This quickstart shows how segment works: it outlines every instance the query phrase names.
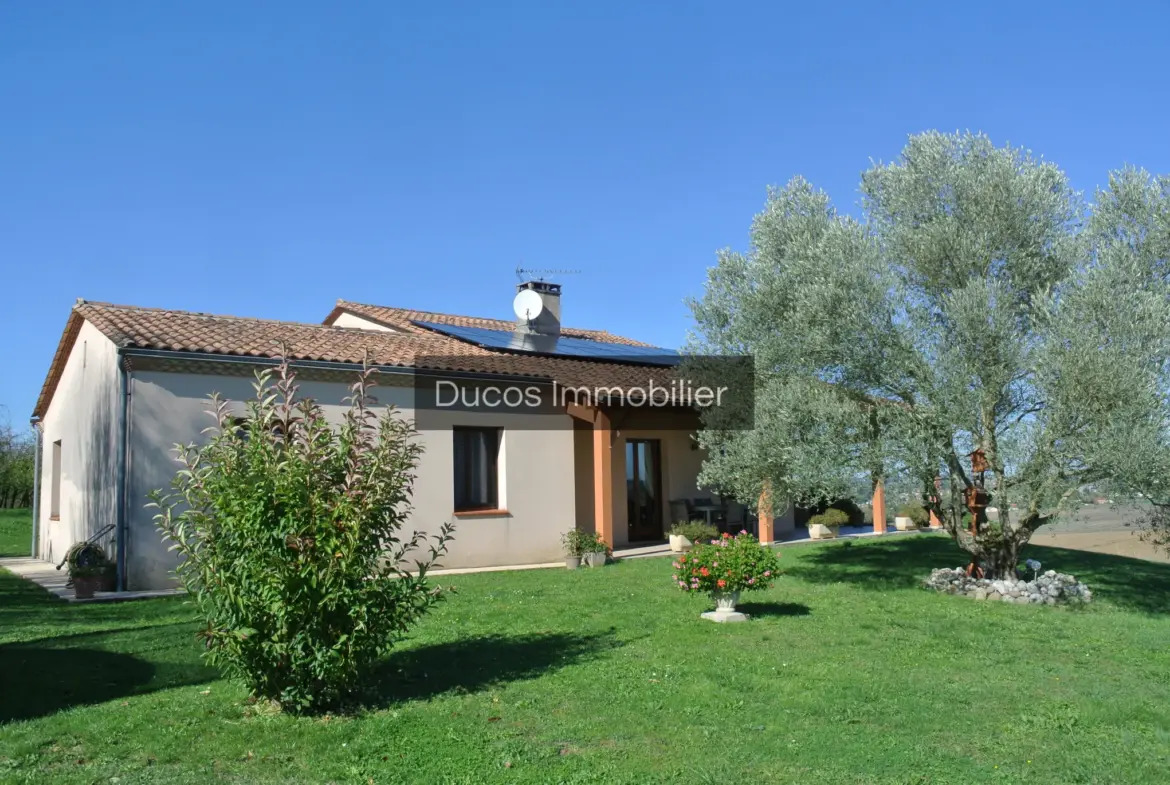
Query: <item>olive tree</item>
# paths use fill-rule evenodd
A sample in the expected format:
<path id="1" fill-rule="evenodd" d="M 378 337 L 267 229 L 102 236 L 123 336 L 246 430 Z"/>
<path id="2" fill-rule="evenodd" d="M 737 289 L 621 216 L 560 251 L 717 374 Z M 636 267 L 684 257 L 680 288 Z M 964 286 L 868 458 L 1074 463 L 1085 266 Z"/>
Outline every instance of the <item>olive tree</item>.
<path id="1" fill-rule="evenodd" d="M 894 475 L 911 478 L 950 534 L 991 575 L 1011 574 L 1021 548 L 1038 528 L 1054 519 L 1081 485 L 1105 479 L 1170 495 L 1166 485 L 1166 364 L 1170 317 L 1167 295 L 1168 193 L 1166 182 L 1132 169 L 1115 172 L 1091 205 L 1073 190 L 1061 169 L 1020 149 L 995 146 L 983 135 L 928 133 L 911 137 L 898 159 L 862 173 L 861 218 L 839 214 L 824 194 L 799 177 L 771 193 L 752 225 L 748 252 L 721 251 L 700 299 L 690 302 L 695 323 L 690 349 L 707 354 L 751 353 L 756 361 L 755 430 L 738 432 L 709 427 L 699 437 L 708 451 L 701 480 L 753 499 L 766 487 L 806 503 L 841 494 L 859 473 L 876 483 Z M 968 455 L 981 449 L 989 467 L 983 481 L 999 516 L 970 516 L 965 493 L 978 484 Z"/>

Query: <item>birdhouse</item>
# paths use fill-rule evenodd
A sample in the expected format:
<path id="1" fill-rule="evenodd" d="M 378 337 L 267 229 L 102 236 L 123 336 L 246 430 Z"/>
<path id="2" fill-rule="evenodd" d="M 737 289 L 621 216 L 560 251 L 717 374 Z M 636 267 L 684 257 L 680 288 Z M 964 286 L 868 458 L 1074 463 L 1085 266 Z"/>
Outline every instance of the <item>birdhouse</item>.
<path id="1" fill-rule="evenodd" d="M 973 472 L 978 473 L 982 473 L 988 470 L 989 468 L 984 451 L 981 449 L 977 449 L 969 455 L 971 462 Z"/>

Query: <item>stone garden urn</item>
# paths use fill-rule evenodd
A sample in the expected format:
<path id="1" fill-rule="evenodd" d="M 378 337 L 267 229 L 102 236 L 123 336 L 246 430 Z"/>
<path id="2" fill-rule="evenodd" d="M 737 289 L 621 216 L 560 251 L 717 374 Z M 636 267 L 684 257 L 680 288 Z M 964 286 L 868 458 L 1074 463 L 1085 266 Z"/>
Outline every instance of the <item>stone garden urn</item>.
<path id="1" fill-rule="evenodd" d="M 912 518 L 903 516 L 896 516 L 894 520 L 896 530 L 901 531 L 913 531 L 919 528 Z"/>
<path id="2" fill-rule="evenodd" d="M 739 622 L 748 620 L 748 616 L 735 610 L 740 596 L 740 591 L 726 592 L 717 591 L 711 593 L 711 598 L 715 601 L 716 610 L 702 613 L 700 617 L 715 622 Z"/>

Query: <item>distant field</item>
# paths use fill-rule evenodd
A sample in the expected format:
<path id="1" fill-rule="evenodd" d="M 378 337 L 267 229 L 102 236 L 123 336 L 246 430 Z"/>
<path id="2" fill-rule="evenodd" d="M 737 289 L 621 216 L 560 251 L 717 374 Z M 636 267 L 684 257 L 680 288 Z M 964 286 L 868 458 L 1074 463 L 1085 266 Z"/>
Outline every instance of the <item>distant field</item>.
<path id="1" fill-rule="evenodd" d="M 31 511 L 26 508 L 21 509 L 0 509 L 0 557 L 21 556 L 27 556 L 30 552 L 31 530 Z"/>

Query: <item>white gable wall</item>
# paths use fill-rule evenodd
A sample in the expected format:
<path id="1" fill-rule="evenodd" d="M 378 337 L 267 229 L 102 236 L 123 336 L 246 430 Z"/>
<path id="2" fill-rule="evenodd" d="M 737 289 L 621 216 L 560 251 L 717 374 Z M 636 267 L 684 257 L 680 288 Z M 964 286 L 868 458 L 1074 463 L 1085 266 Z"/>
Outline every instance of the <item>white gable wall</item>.
<path id="1" fill-rule="evenodd" d="M 400 332 L 387 326 L 369 320 L 348 312 L 343 312 L 331 325 L 335 327 L 351 328 L 371 330 L 391 332 Z"/>
<path id="2" fill-rule="evenodd" d="M 58 563 L 72 544 L 85 539 L 102 527 L 116 522 L 116 492 L 119 404 L 118 356 L 114 343 L 88 322 L 83 322 L 51 402 L 42 420 L 43 435 L 40 486 L 37 556 Z M 54 442 L 60 440 L 59 513 L 53 520 Z M 114 557 L 114 532 L 100 541 L 110 556 Z"/>

